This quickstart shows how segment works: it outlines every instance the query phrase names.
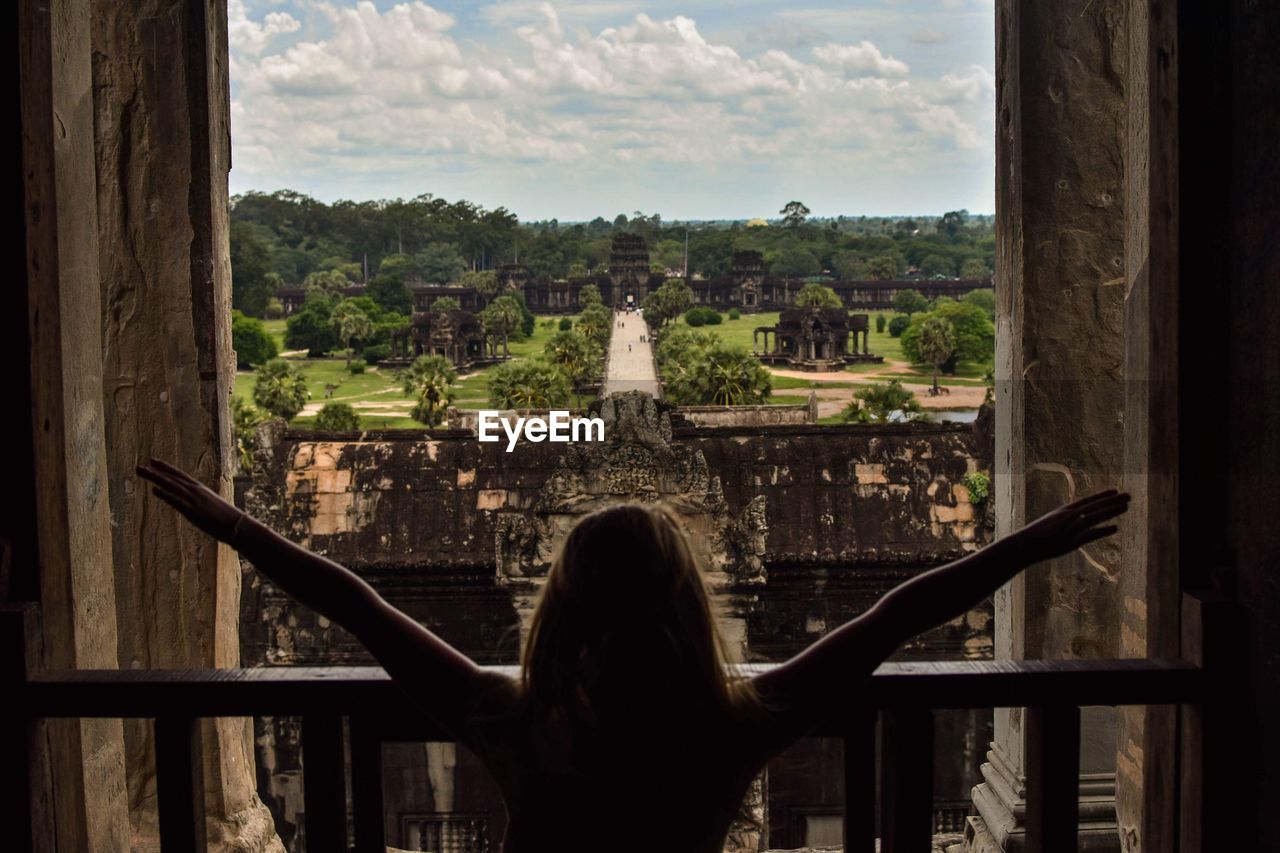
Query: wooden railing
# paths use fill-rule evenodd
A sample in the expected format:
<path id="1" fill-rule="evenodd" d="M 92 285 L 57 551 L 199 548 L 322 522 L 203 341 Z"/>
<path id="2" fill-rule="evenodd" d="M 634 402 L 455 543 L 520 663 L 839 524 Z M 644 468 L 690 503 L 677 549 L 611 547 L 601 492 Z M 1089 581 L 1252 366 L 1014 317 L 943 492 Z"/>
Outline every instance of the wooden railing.
<path id="1" fill-rule="evenodd" d="M 6 713 L 30 720 L 50 718 L 154 718 L 161 845 L 165 853 L 205 849 L 200 718 L 292 715 L 301 718 L 307 853 L 346 853 L 348 826 L 344 739 L 350 744 L 352 826 L 356 853 L 385 853 L 381 744 L 450 739 L 422 718 L 382 669 L 361 667 L 308 668 L 304 667 L 167 671 L 76 671 L 36 673 L 18 663 L 31 657 L 6 654 L 9 664 L 1 670 L 11 702 Z M 844 738 L 846 853 L 873 853 L 878 816 L 882 853 L 927 853 L 930 849 L 934 768 L 933 711 L 941 709 L 1025 707 L 1027 803 L 1027 850 L 1045 853 L 1076 853 L 1081 706 L 1102 705 L 1203 705 L 1212 688 L 1207 670 L 1183 661 L 1139 660 L 995 661 L 883 664 L 868 681 L 863 712 L 831 722 L 813 734 Z M 31 631 L 31 612 L 0 614 L 2 649 Z M 876 779 L 877 716 L 880 723 L 880 774 Z M 513 675 L 516 668 L 496 667 Z"/>

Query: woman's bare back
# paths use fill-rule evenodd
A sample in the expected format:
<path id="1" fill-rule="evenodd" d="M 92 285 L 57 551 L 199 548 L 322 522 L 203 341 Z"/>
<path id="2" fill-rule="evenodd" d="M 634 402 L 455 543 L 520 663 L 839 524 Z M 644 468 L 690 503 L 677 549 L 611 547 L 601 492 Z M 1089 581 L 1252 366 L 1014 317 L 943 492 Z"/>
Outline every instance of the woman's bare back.
<path id="1" fill-rule="evenodd" d="M 768 758 L 754 723 L 728 717 L 699 724 L 681 716 L 681 696 L 666 696 L 661 703 L 638 697 L 637 708 L 647 709 L 608 732 L 595 732 L 585 761 L 571 762 L 551 750 L 542 732 L 519 714 L 518 685 L 512 681 L 510 715 L 493 717 L 463 737 L 499 784 L 509 814 L 503 853 L 535 851 L 666 850 L 693 853 L 720 853 L 749 788 Z"/>
<path id="2" fill-rule="evenodd" d="M 906 639 L 971 609 L 1029 565 L 1070 552 L 1116 531 L 1104 523 L 1125 511 L 1129 496 L 1112 490 L 1072 502 L 963 559 L 923 573 L 883 596 L 872 608 L 777 667 L 752 679 L 746 693 L 725 692 L 725 674 L 709 650 L 710 632 L 688 634 L 689 644 L 672 645 L 673 636 L 656 621 L 646 621 L 648 611 L 662 612 L 662 588 L 637 611 L 633 577 L 616 564 L 644 549 L 643 541 L 622 543 L 610 530 L 602 531 L 584 585 L 597 580 L 627 582 L 583 605 L 578 587 L 560 580 L 561 608 L 620 640 L 624 656 L 609 657 L 609 644 L 563 647 L 534 667 L 526 660 L 523 685 L 484 669 L 388 602 L 354 573 L 274 533 L 180 470 L 155 460 L 138 473 L 154 484 L 157 495 L 210 535 L 230 544 L 289 595 L 351 631 L 426 714 L 480 756 L 499 783 L 510 811 L 506 853 L 533 851 L 622 850 L 719 851 L 751 781 L 771 756 L 824 720 L 856 709 L 866 677 Z M 555 731 L 526 709 L 544 679 L 559 688 L 543 695 L 542 709 L 573 716 L 579 703 L 587 713 Z M 631 610 L 626 630 L 619 630 L 615 606 Z M 703 669 L 681 667 L 682 660 L 702 654 Z M 699 591 L 699 614 L 711 618 Z M 679 689 L 672 682 L 679 672 L 686 678 Z M 729 701 L 729 694 L 753 701 Z"/>

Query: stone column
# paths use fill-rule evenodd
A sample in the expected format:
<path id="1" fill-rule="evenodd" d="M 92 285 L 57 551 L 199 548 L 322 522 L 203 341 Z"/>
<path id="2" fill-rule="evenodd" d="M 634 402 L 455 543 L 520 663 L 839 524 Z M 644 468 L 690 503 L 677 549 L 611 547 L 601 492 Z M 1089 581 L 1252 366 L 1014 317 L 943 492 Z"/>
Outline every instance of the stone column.
<path id="1" fill-rule="evenodd" d="M 21 193 L 25 235 L 27 330 L 29 338 L 30 412 L 15 412 L 14 417 L 31 417 L 31 446 L 14 452 L 32 454 L 35 543 L 39 577 L 26 591 L 39 595 L 43 647 L 41 665 L 50 670 L 117 668 L 117 639 L 107 485 L 108 470 L 101 389 L 103 365 L 99 341 L 98 224 L 95 206 L 91 56 L 88 0 L 52 0 L 44 3 L 22 2 L 18 10 L 18 65 L 21 136 Z M 129 849 L 123 732 L 119 719 L 48 720 L 31 746 L 50 776 L 36 780 L 31 811 L 38 850 L 98 853 Z M 28 379 L 19 371 L 15 382 Z M 5 737 L 23 737 L 12 730 Z"/>
<path id="2" fill-rule="evenodd" d="M 1135 498 L 1121 528 L 1125 570 L 1120 578 L 1121 656 L 1179 658 L 1180 576 L 1180 444 L 1186 440 L 1187 420 L 1179 410 L 1179 388 L 1199 379 L 1179 361 L 1180 339 L 1187 332 L 1179 317 L 1181 266 L 1179 197 L 1197 181 L 1217 179 L 1200 171 L 1181 182 L 1177 167 L 1180 155 L 1178 70 L 1186 61 L 1178 47 L 1178 3 L 1169 0 L 1132 5 L 1129 12 L 1128 119 L 1125 153 L 1126 190 L 1125 411 L 1125 487 Z M 1123 850 L 1170 850 L 1175 846 L 1176 713 L 1169 706 L 1127 707 L 1121 710 L 1117 765 L 1117 809 Z M 1219 246 L 1204 221 L 1189 227 L 1191 242 Z M 1226 352 L 1225 321 L 1220 333 L 1209 332 L 1206 351 Z M 1208 75 L 1197 74 L 1189 89 L 1204 97 L 1208 91 Z M 1211 384 L 1220 385 L 1221 364 L 1196 358 L 1212 373 Z M 1197 403 L 1209 411 L 1222 411 L 1207 394 L 1197 393 Z M 1202 514 L 1191 515 L 1198 532 L 1214 528 Z M 1194 40 L 1211 40 L 1201 19 L 1195 27 Z M 1190 214 L 1209 218 L 1210 204 Z M 1217 127 L 1208 132 L 1216 146 L 1221 137 Z M 1199 288 L 1187 301 L 1201 298 Z"/>
<path id="3" fill-rule="evenodd" d="M 229 498 L 237 463 L 229 407 L 235 360 L 231 348 L 227 176 L 230 158 L 226 0 L 203 3 L 157 0 L 122 3 L 92 0 L 93 71 L 102 306 L 100 339 L 105 367 L 99 387 L 105 406 L 117 612 L 121 628 L 120 665 L 131 668 L 212 668 L 238 666 L 240 571 L 236 556 L 153 499 L 134 473 L 136 465 L 154 456 L 177 464 Z M 257 851 L 279 846 L 269 814 L 257 797 L 250 726 L 245 718 L 207 721 L 205 790 L 212 850 Z M 135 847 L 152 845 L 157 831 L 152 733 L 149 721 L 130 721 L 126 728 L 130 813 Z"/>
<path id="4" fill-rule="evenodd" d="M 1123 191 L 1124 72 L 1126 60 L 1124 3 L 1117 0 L 1002 0 L 997 5 L 997 314 L 995 499 L 997 536 L 1005 536 L 1063 502 L 1121 483 L 1124 244 Z M 1062 659 L 1116 656 L 1119 648 L 1117 603 L 1118 543 L 1108 540 L 1026 571 L 995 595 L 997 659 Z M 1019 850 L 1023 843 L 1022 713 L 1010 708 L 995 713 L 995 739 L 973 799 L 980 815 L 969 822 L 969 850 Z M 1083 721 L 1081 831 L 1082 849 L 1119 849 L 1114 812 L 1114 724 L 1109 711 L 1086 709 Z"/>

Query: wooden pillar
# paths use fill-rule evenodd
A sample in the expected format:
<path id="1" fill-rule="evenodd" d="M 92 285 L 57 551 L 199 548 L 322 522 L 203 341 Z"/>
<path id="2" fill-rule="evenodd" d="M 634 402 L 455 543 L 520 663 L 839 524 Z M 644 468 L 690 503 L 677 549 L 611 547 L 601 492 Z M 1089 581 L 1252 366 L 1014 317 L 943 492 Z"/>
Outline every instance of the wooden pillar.
<path id="1" fill-rule="evenodd" d="M 1124 126 L 1125 4 L 1119 0 L 1000 0 L 996 8 L 997 64 L 997 308 L 995 501 L 997 536 L 1004 536 L 1064 502 L 1121 483 L 1124 246 L 1122 143 Z M 1013 659 L 1114 657 L 1119 648 L 1116 584 L 1120 566 L 1118 542 L 1106 541 L 1026 571 L 996 594 L 995 656 Z M 1004 849 L 1021 844 L 1024 745 L 1022 712 L 1008 708 L 995 714 L 996 741 L 982 770 L 987 782 L 974 789 L 978 849 Z M 1113 724 L 1107 712 L 1086 709 L 1083 721 L 1082 790 L 1091 797 L 1081 811 L 1081 838 L 1118 850 L 1109 795 L 1114 767 Z"/>
<path id="2" fill-rule="evenodd" d="M 32 448 L 35 473 L 34 507 L 39 566 L 38 590 L 43 630 L 43 666 L 51 669 L 116 668 L 117 633 L 108 500 L 108 474 L 101 389 L 102 369 L 97 221 L 95 198 L 93 90 L 88 0 L 21 0 L 18 16 L 23 188 L 30 357 Z M 122 729 L 119 720 L 58 720 L 47 726 L 56 837 L 39 839 L 43 849 L 65 851 L 114 851 L 130 849 Z"/>

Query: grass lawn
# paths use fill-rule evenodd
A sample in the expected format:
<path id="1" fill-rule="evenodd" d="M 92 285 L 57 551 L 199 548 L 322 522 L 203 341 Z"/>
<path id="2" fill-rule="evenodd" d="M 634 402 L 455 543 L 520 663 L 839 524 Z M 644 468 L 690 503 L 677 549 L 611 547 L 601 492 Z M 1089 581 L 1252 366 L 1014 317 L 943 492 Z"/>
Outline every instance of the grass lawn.
<path id="1" fill-rule="evenodd" d="M 347 368 L 345 358 L 340 355 L 317 360 L 295 355 L 287 359 L 301 369 L 306 379 L 311 403 L 340 402 L 351 404 L 360 403 L 384 403 L 403 404 L 403 411 L 413 406 L 413 398 L 406 396 L 394 370 L 368 366 L 363 374 L 352 375 Z M 453 405 L 460 408 L 480 408 L 488 406 L 488 374 L 492 367 L 460 375 L 454 385 L 455 397 Z M 558 332 L 559 316 L 549 328 L 544 327 L 545 317 L 538 317 L 530 339 L 510 342 L 510 351 L 513 358 L 525 358 L 540 355 L 547 341 Z M 383 415 L 365 410 L 360 412 L 361 428 L 369 429 L 421 428 L 421 424 L 409 418 L 392 414 Z M 253 371 L 239 371 L 232 396 L 251 402 L 255 378 Z M 284 320 L 267 320 L 265 325 L 283 349 Z M 314 420 L 314 416 L 299 416 L 290 423 L 295 426 L 308 427 Z M 335 385 L 331 397 L 326 397 L 327 385 Z M 583 397 L 583 406 L 587 405 L 595 397 Z"/>
<path id="2" fill-rule="evenodd" d="M 845 371 L 856 377 L 872 380 L 880 379 L 882 374 L 893 373 L 895 377 L 910 383 L 931 382 L 932 370 L 928 365 L 911 365 L 906 368 L 900 340 L 887 333 L 887 322 L 893 315 L 892 311 L 868 311 L 870 323 L 868 346 L 871 353 L 884 356 L 886 360 L 897 364 L 857 364 L 846 366 Z M 719 336 L 725 343 L 751 351 L 753 346 L 753 330 L 759 327 L 772 327 L 778 322 L 779 312 L 766 312 L 755 314 L 743 314 L 735 321 L 726 314 L 721 325 L 698 327 L 700 331 L 710 332 Z M 956 375 L 946 377 L 945 384 L 980 386 L 990 365 L 975 363 L 963 362 L 958 366 Z M 775 377 L 774 389 L 826 387 L 849 387 L 859 383 L 819 383 L 791 377 Z M 876 314 L 883 314 L 886 320 L 886 332 L 876 332 Z M 686 325 L 682 316 L 675 323 Z"/>
<path id="3" fill-rule="evenodd" d="M 285 350 L 284 338 L 286 329 L 286 318 L 268 319 L 262 321 L 268 334 L 274 339 L 280 352 Z"/>

